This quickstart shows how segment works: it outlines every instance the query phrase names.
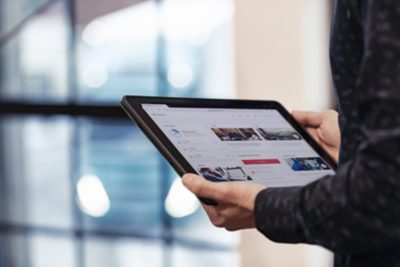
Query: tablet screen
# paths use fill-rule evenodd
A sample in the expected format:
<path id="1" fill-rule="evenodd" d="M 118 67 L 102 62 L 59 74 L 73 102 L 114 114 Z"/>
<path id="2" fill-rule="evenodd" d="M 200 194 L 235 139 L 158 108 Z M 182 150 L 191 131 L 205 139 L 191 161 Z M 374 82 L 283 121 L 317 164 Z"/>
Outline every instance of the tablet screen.
<path id="1" fill-rule="evenodd" d="M 307 184 L 328 174 L 334 174 L 333 168 L 323 159 L 317 153 L 276 109 L 235 109 L 171 107 L 157 104 L 141 104 L 145 111 L 162 131 L 198 174 L 212 181 L 251 181 L 271 187 L 286 186 L 299 186 Z"/>

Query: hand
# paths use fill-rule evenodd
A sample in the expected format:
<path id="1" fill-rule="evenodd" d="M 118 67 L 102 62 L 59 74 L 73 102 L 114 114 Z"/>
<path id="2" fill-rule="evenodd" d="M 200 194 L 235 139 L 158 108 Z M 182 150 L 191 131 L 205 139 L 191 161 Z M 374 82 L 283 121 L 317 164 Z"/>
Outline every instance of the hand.
<path id="1" fill-rule="evenodd" d="M 254 217 L 254 204 L 257 194 L 264 188 L 259 185 L 250 183 L 236 182 L 221 182 L 217 183 L 208 181 L 202 177 L 194 174 L 187 174 L 182 177 L 183 184 L 192 192 L 199 197 L 215 200 L 219 204 L 216 206 L 203 205 L 204 208 L 210 220 L 215 226 L 225 228 L 229 231 L 251 228 L 255 228 Z"/>
<path id="2" fill-rule="evenodd" d="M 338 112 L 331 110 L 321 112 L 295 111 L 293 111 L 292 114 L 295 119 L 302 125 L 315 140 L 318 144 L 322 146 L 331 156 L 334 159 L 338 162 L 340 143 L 340 132 L 338 122 Z"/>

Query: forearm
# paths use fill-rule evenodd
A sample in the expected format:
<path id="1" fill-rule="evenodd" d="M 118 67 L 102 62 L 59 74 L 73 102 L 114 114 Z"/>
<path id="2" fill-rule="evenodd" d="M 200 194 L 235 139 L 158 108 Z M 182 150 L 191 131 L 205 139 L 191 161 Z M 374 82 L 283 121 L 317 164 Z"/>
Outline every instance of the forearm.
<path id="1" fill-rule="evenodd" d="M 340 167 L 336 175 L 325 177 L 303 188 L 288 188 L 268 189 L 261 192 L 256 198 L 255 211 L 256 227 L 269 238 L 278 242 L 319 244 L 336 252 L 344 252 L 353 254 L 381 249 L 400 243 L 400 131 L 400 115 L 393 116 L 394 110 L 400 103 L 391 105 L 387 103 L 377 106 L 369 112 L 370 116 L 365 125 L 365 133 L 368 137 L 368 141 L 361 146 L 354 159 Z M 385 122 L 381 119 L 391 114 L 390 121 L 390 130 L 384 127 Z"/>
<path id="2" fill-rule="evenodd" d="M 397 61 L 400 57 L 400 26 L 397 10 L 400 10 L 400 1 L 367 0 L 357 2 L 359 12 L 355 9 L 353 13 L 360 16 L 360 29 L 364 30 L 363 45 L 365 52 L 358 75 L 358 82 L 351 92 L 354 102 L 349 108 L 348 115 L 361 131 L 362 143 L 348 161 L 340 166 L 336 175 L 325 177 L 301 189 L 273 189 L 262 191 L 256 201 L 255 217 L 258 229 L 273 240 L 280 242 L 302 242 L 322 245 L 334 251 L 346 252 L 352 254 L 385 248 L 400 243 L 400 78 L 400 65 Z"/>

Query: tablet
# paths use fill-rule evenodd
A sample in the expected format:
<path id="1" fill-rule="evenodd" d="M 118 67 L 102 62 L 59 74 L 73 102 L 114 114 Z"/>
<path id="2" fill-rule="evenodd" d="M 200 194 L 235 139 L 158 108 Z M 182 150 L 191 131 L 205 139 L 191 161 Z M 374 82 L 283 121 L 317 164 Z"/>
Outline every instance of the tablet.
<path id="1" fill-rule="evenodd" d="M 307 133 L 292 117 L 288 111 L 278 102 L 268 101 L 205 99 L 125 96 L 121 103 L 122 107 L 137 124 L 173 167 L 180 176 L 186 173 L 196 173 L 211 181 L 222 182 L 238 181 L 245 182 L 254 182 L 269 187 L 303 186 L 326 175 L 334 174 L 337 166 L 335 162 Z"/>

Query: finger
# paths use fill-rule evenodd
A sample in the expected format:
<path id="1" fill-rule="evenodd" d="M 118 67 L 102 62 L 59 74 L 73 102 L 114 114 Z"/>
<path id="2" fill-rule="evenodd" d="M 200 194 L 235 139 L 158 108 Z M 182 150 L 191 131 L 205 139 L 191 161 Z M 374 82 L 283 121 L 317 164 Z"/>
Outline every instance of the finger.
<path id="1" fill-rule="evenodd" d="M 202 205 L 204 210 L 205 210 L 207 214 L 210 218 L 210 219 L 212 218 L 216 218 L 221 216 L 221 215 L 217 209 L 213 206 L 206 205 Z"/>
<path id="2" fill-rule="evenodd" d="M 226 195 L 229 190 L 229 184 L 225 183 L 217 183 L 208 181 L 202 177 L 194 174 L 187 174 L 182 177 L 182 181 L 185 187 L 187 187 L 191 192 L 200 197 L 212 199 L 218 202 L 219 201 L 226 199 Z"/>
<path id="3" fill-rule="evenodd" d="M 210 220 L 213 225 L 219 227 L 223 227 L 225 224 L 225 220 L 223 216 L 221 216 L 221 215 L 216 208 L 211 206 L 203 205 L 203 207 L 207 214 Z"/>
<path id="4" fill-rule="evenodd" d="M 337 136 L 335 132 L 331 132 L 326 130 L 325 131 L 321 128 L 317 128 L 317 133 L 320 138 L 325 145 L 334 148 L 339 146 L 340 144 L 340 136 Z"/>
<path id="5" fill-rule="evenodd" d="M 221 216 L 225 219 L 224 220 L 223 226 L 226 230 L 230 231 L 234 231 L 243 229 L 254 228 L 254 219 L 250 218 L 245 218 L 241 217 L 240 219 L 235 219 L 239 216 L 233 217 L 224 217 L 224 215 Z"/>
<path id="6" fill-rule="evenodd" d="M 231 206 L 221 207 L 216 208 L 217 213 L 221 216 L 225 218 L 233 219 L 237 218 L 242 215 L 242 209 L 241 209 L 236 206 L 230 205 Z"/>
<path id="7" fill-rule="evenodd" d="M 231 226 L 226 226 L 225 229 L 230 232 L 239 231 L 237 230 L 242 230 L 243 228 L 237 225 L 233 225 Z"/>
<path id="8" fill-rule="evenodd" d="M 247 224 L 243 224 L 243 225 L 238 223 L 234 224 L 228 223 L 224 226 L 226 230 L 231 232 L 246 229 L 250 229 L 255 228 L 255 225 L 253 220 L 252 222 Z"/>
<path id="9" fill-rule="evenodd" d="M 320 126 L 323 120 L 323 116 L 321 116 L 321 114 L 317 112 L 307 111 L 293 111 L 291 114 L 298 122 L 304 126 L 309 127 L 316 127 Z"/>
<path id="10" fill-rule="evenodd" d="M 261 185 L 236 182 L 223 182 L 219 183 L 213 182 L 208 181 L 202 177 L 194 174 L 188 174 L 183 176 L 183 184 L 192 192 L 196 195 L 200 197 L 207 198 L 214 200 L 218 202 L 218 206 L 223 206 L 224 204 L 237 205 L 248 209 L 252 209 L 254 205 L 254 200 L 257 194 L 266 187 Z"/>
<path id="11" fill-rule="evenodd" d="M 318 129 L 310 127 L 306 128 L 307 133 L 312 136 L 313 139 L 319 143 L 320 143 L 320 138 Z"/>

